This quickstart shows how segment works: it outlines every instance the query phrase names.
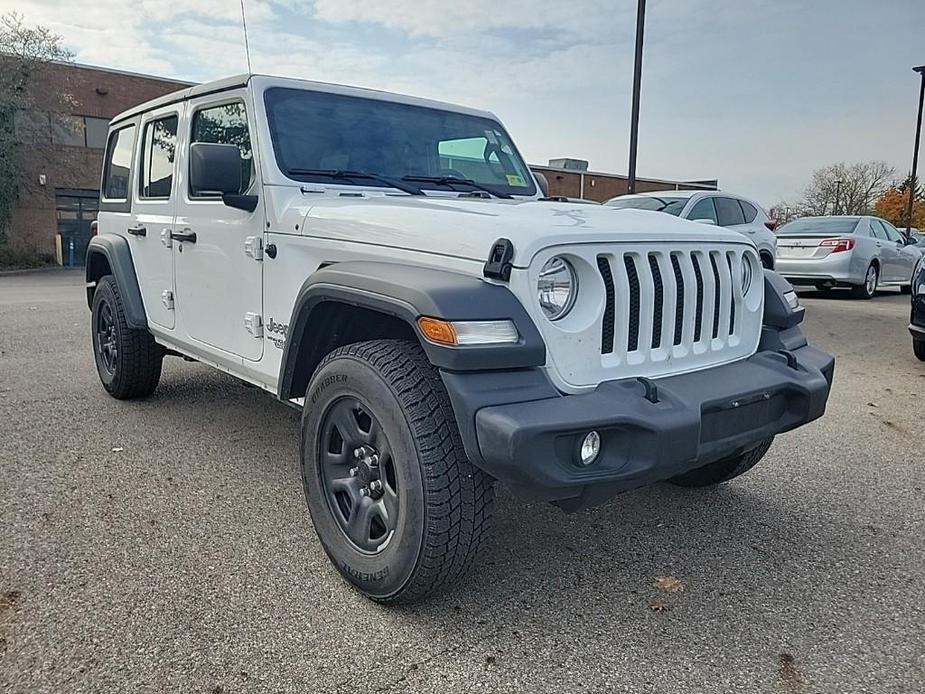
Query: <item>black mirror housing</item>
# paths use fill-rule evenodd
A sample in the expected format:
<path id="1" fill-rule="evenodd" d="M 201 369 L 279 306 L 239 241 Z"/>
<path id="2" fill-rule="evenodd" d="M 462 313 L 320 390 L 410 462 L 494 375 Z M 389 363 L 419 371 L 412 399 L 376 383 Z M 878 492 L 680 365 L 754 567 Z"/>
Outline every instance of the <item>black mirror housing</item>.
<path id="1" fill-rule="evenodd" d="M 192 195 L 215 194 L 239 194 L 242 178 L 240 149 L 235 145 L 197 142 L 190 145 L 190 191 Z"/>

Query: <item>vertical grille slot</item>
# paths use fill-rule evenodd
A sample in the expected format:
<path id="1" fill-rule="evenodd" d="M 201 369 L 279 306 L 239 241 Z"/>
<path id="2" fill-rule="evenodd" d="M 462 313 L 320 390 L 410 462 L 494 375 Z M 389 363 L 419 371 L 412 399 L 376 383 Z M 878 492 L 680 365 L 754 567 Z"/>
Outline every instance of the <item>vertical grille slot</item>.
<path id="1" fill-rule="evenodd" d="M 677 290 L 675 312 L 675 327 L 673 339 L 673 345 L 680 345 L 682 341 L 684 312 L 685 290 L 683 276 L 678 259 L 676 254 L 672 253 L 670 257 L 675 279 Z"/>
<path id="2" fill-rule="evenodd" d="M 734 290 L 736 281 L 736 277 L 733 268 L 732 258 L 731 254 L 727 254 L 726 258 L 730 273 L 731 283 L 732 286 L 730 287 L 732 299 L 730 303 L 730 310 L 729 335 L 733 335 L 735 331 L 735 320 L 736 316 L 735 312 L 736 308 L 736 295 Z"/>
<path id="3" fill-rule="evenodd" d="M 693 266 L 696 279 L 697 288 L 696 299 L 694 336 L 694 342 L 701 341 L 703 316 L 704 292 L 704 284 L 699 259 L 696 255 L 692 255 Z"/>
<path id="4" fill-rule="evenodd" d="M 613 276 L 609 261 L 605 256 L 599 255 L 597 259 L 598 268 L 604 283 L 606 298 L 602 327 L 601 346 L 601 354 L 612 354 L 614 349 L 615 305 L 615 296 Z"/>
<path id="5" fill-rule="evenodd" d="M 648 261 L 653 281 L 654 289 L 653 325 L 652 332 L 651 349 L 658 349 L 661 345 L 664 296 L 664 289 L 661 274 L 655 254 L 650 253 L 648 256 Z"/>
<path id="6" fill-rule="evenodd" d="M 623 259 L 629 285 L 629 307 L 627 349 L 630 352 L 638 350 L 638 342 L 640 323 L 640 284 L 634 259 L 628 255 L 624 255 Z"/>
<path id="7" fill-rule="evenodd" d="M 720 304 L 722 289 L 720 281 L 720 276 L 713 253 L 709 255 L 715 283 L 714 300 L 714 311 L 713 320 L 712 337 L 716 339 L 719 333 L 720 311 Z"/>

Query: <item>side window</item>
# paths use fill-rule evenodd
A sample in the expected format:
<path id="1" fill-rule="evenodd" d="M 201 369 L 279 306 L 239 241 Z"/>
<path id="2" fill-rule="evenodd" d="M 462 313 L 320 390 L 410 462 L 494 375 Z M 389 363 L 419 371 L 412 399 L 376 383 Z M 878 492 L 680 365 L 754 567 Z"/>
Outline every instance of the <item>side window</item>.
<path id="1" fill-rule="evenodd" d="M 253 175 L 253 158 L 248 129 L 246 111 L 243 103 L 237 102 L 198 110 L 193 117 L 191 142 L 230 144 L 237 145 L 241 158 L 242 184 L 239 192 L 244 193 L 249 188 Z M 190 195 L 196 195 L 196 191 L 190 191 Z"/>
<path id="2" fill-rule="evenodd" d="M 103 198 L 111 200 L 127 200 L 128 195 L 135 136 L 135 126 L 133 125 L 114 131 L 110 134 L 104 168 L 103 185 Z"/>
<path id="3" fill-rule="evenodd" d="M 719 226 L 727 226 L 740 225 L 745 223 L 745 217 L 741 208 L 737 200 L 729 198 L 719 197 L 714 199 L 716 207 Z"/>
<path id="4" fill-rule="evenodd" d="M 750 223 L 754 221 L 758 214 L 757 208 L 749 202 L 742 200 L 738 200 L 744 214 L 745 223 Z"/>
<path id="5" fill-rule="evenodd" d="M 870 219 L 869 221 L 871 230 L 875 238 L 883 240 L 887 240 L 888 239 L 886 231 L 880 221 L 875 219 Z"/>
<path id="6" fill-rule="evenodd" d="M 885 229 L 887 236 L 889 240 L 898 243 L 904 243 L 903 236 L 899 233 L 897 229 L 887 222 L 880 220 L 882 225 Z"/>
<path id="7" fill-rule="evenodd" d="M 154 120 L 144 126 L 140 172 L 139 195 L 143 198 L 169 198 L 171 193 L 176 149 L 176 139 L 178 123 L 178 117 L 175 115 Z"/>
<path id="8" fill-rule="evenodd" d="M 717 219 L 713 198 L 707 197 L 698 201 L 687 216 L 689 220 L 709 219 L 716 223 Z"/>

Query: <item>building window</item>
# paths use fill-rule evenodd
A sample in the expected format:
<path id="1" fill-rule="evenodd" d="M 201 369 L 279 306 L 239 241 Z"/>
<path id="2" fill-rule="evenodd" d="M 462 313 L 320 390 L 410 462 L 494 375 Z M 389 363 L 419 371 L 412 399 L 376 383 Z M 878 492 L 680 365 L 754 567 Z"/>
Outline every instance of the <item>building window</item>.
<path id="1" fill-rule="evenodd" d="M 92 148 L 103 149 L 106 145 L 109 123 L 108 119 L 84 116 L 86 139 L 86 146 Z"/>
<path id="2" fill-rule="evenodd" d="M 84 147 L 86 142 L 84 121 L 82 117 L 78 116 L 67 116 L 59 114 L 52 114 L 51 121 L 51 134 L 53 144 L 68 146 Z"/>

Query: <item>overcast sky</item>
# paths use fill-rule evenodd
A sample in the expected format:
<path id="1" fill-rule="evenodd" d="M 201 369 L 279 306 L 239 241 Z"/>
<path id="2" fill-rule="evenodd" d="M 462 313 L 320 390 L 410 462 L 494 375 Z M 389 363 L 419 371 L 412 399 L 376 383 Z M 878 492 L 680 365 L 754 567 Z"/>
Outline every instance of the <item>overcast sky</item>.
<path id="1" fill-rule="evenodd" d="M 813 169 L 838 161 L 882 159 L 904 172 L 909 172 L 919 83 L 910 67 L 925 63 L 925 0 L 648 0 L 638 175 L 667 178 L 718 178 L 723 188 L 754 197 L 766 205 L 797 197 Z M 532 164 L 567 155 L 590 160 L 592 170 L 626 172 L 636 0 L 245 0 L 253 71 L 372 87 L 481 107 L 498 114 Z M 207 80 L 246 71 L 239 0 L 134 1 L 0 0 L 0 11 L 15 10 L 61 34 L 80 62 L 194 81 Z"/>

